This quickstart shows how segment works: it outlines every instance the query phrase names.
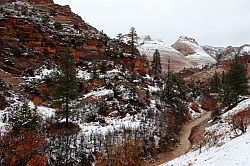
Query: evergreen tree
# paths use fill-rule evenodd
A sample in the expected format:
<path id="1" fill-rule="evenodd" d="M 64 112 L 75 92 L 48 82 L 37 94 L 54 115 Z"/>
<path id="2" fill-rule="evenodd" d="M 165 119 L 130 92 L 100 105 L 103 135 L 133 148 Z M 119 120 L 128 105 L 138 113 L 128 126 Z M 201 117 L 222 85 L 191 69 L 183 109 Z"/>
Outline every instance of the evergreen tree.
<path id="1" fill-rule="evenodd" d="M 31 131 L 36 129 L 39 123 L 39 117 L 36 113 L 35 111 L 31 110 L 30 109 L 27 103 L 24 103 L 20 109 L 14 110 L 10 118 L 10 125 L 11 123 L 13 133 L 16 134 L 20 133 L 21 129 L 25 129 Z"/>
<path id="2" fill-rule="evenodd" d="M 99 103 L 98 104 L 98 113 L 102 115 L 106 115 L 109 108 L 108 109 L 108 105 L 106 101 L 104 101 L 106 100 L 102 101 Z"/>
<path id="3" fill-rule="evenodd" d="M 190 87 L 191 93 L 193 98 L 197 98 L 201 93 L 201 89 L 199 85 L 198 85 L 193 79 L 189 85 L 189 89 Z"/>
<path id="4" fill-rule="evenodd" d="M 124 40 L 124 35 L 121 33 L 120 32 L 117 36 L 118 41 L 123 42 Z"/>
<path id="5" fill-rule="evenodd" d="M 69 48 L 66 48 L 65 53 L 66 54 L 62 57 L 61 62 L 59 66 L 57 75 L 56 76 L 56 82 L 57 84 L 54 96 L 56 102 L 58 102 L 64 106 L 64 110 L 62 112 L 63 116 L 65 116 L 66 120 L 66 124 L 65 122 L 66 127 L 68 127 L 69 109 L 69 107 L 70 101 L 75 100 L 77 97 L 77 85 L 76 70 L 75 66 L 74 59 L 73 55 L 71 53 Z"/>
<path id="6" fill-rule="evenodd" d="M 107 61 L 102 61 L 100 65 L 100 71 L 102 74 L 106 74 L 107 70 Z"/>
<path id="7" fill-rule="evenodd" d="M 158 49 L 156 49 L 153 55 L 153 59 L 151 65 L 152 71 L 152 75 L 158 77 L 161 75 L 162 71 L 161 61 L 160 57 L 160 53 L 159 53 Z"/>
<path id="8" fill-rule="evenodd" d="M 223 91 L 222 98 L 225 105 L 230 106 L 233 104 L 237 104 L 239 101 L 241 95 L 245 95 L 249 94 L 248 89 L 249 88 L 248 85 L 247 70 L 247 66 L 244 65 L 240 63 L 238 56 L 234 56 L 236 57 L 232 60 L 231 60 L 228 71 L 225 74 L 224 78 Z"/>
<path id="9" fill-rule="evenodd" d="M 178 101 L 176 100 L 178 99 L 186 100 L 186 95 L 188 91 L 188 89 L 184 81 L 179 77 L 175 74 L 171 72 L 169 72 L 167 76 L 167 77 L 164 82 L 164 86 L 161 95 L 161 99 L 167 103 L 172 104 Z"/>
<path id="10" fill-rule="evenodd" d="M 136 32 L 134 27 L 131 27 L 130 32 L 128 35 L 129 40 L 128 41 L 129 46 L 130 44 L 131 49 L 131 53 L 132 57 L 136 56 L 133 54 L 135 54 L 136 46 L 138 38 L 138 36 Z"/>
<path id="11" fill-rule="evenodd" d="M 216 71 L 215 73 L 211 79 L 210 82 L 210 87 L 211 91 L 216 93 L 217 91 L 217 93 L 220 92 L 221 88 L 221 80 L 220 76 Z"/>
<path id="12" fill-rule="evenodd" d="M 137 89 L 134 87 L 131 89 L 130 90 L 129 94 L 128 94 L 130 99 L 134 100 L 137 99 Z"/>

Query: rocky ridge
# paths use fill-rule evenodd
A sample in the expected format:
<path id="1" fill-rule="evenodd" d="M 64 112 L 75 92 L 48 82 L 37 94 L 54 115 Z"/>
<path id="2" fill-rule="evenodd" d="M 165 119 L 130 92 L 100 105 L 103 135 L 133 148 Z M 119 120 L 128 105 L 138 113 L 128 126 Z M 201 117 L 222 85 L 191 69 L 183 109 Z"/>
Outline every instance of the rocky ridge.
<path id="1" fill-rule="evenodd" d="M 42 62 L 49 60 L 53 62 L 57 62 L 59 57 L 63 54 L 65 45 L 70 45 L 72 52 L 76 59 L 80 60 L 103 59 L 111 59 L 123 64 L 132 71 L 138 72 L 145 75 L 149 73 L 149 69 L 144 61 L 138 56 L 140 52 L 136 52 L 137 57 L 133 58 L 129 57 L 130 49 L 128 45 L 124 43 L 118 42 L 110 38 L 105 34 L 83 21 L 80 16 L 72 12 L 69 6 L 63 6 L 56 4 L 54 4 L 52 0 L 34 1 L 28 0 L 22 0 L 18 1 L 7 1 L 0 7 L 0 28 L 1 60 L 0 67 L 10 73 L 20 75 L 25 69 L 30 67 L 35 68 L 42 66 Z M 120 58 L 114 53 L 114 48 L 118 49 L 123 52 Z"/>

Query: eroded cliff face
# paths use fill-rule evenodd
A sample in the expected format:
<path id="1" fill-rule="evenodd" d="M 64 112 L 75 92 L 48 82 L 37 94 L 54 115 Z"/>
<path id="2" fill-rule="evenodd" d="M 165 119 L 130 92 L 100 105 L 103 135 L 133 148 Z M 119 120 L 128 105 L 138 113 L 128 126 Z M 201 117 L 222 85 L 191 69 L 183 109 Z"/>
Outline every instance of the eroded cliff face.
<path id="1" fill-rule="evenodd" d="M 114 47 L 118 48 L 126 54 L 130 53 L 130 47 L 123 43 L 118 43 L 96 29 L 82 20 L 82 18 L 76 14 L 72 12 L 69 6 L 62 6 L 54 3 L 53 0 L 23 0 L 21 1 L 7 1 L 0 7 L 0 38 L 1 48 L 0 67 L 5 70 L 13 74 L 21 74 L 26 68 L 30 67 L 35 68 L 41 66 L 44 61 L 57 62 L 60 56 L 64 54 L 65 47 L 70 46 L 72 53 L 77 60 L 92 60 L 105 59 L 114 60 L 126 66 L 127 68 L 144 75 L 149 73 L 149 68 L 143 59 L 139 58 L 139 52 L 137 51 L 135 57 L 126 56 L 116 57 L 112 56 Z"/>

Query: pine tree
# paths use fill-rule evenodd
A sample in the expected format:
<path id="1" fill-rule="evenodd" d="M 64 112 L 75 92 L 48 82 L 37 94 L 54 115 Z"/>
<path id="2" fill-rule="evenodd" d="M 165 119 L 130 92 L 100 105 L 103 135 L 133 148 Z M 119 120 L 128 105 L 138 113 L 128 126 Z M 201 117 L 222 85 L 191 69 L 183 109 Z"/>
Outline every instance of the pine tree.
<path id="1" fill-rule="evenodd" d="M 153 59 L 151 65 L 152 70 L 152 74 L 153 76 L 160 77 L 160 76 L 162 72 L 162 68 L 161 63 L 160 54 L 158 50 L 159 49 L 156 49 L 153 55 Z"/>
<path id="2" fill-rule="evenodd" d="M 124 40 L 124 35 L 121 33 L 120 32 L 117 36 L 117 38 L 119 42 L 123 42 Z"/>
<path id="3" fill-rule="evenodd" d="M 135 53 L 136 47 L 136 46 L 138 38 L 138 36 L 136 32 L 134 27 L 131 27 L 130 32 L 128 35 L 129 40 L 128 41 L 129 46 L 130 44 L 131 50 L 131 54 L 134 59 L 135 54 L 134 56 Z"/>
<path id="4" fill-rule="evenodd" d="M 228 71 L 226 72 L 224 78 L 223 91 L 222 98 L 225 105 L 226 103 L 226 106 L 230 106 L 239 102 L 240 96 L 249 94 L 248 89 L 249 88 L 248 85 L 247 70 L 247 66 L 244 65 L 240 63 L 238 56 L 234 56 L 236 57 L 232 60 L 231 60 Z"/>
<path id="5" fill-rule="evenodd" d="M 161 99 L 167 103 L 172 104 L 174 103 L 179 99 L 185 100 L 186 99 L 186 95 L 188 91 L 188 89 L 184 81 L 179 77 L 175 74 L 169 71 L 167 77 L 164 82 L 164 87 L 161 94 Z"/>
<path id="6" fill-rule="evenodd" d="M 63 116 L 65 116 L 66 120 L 66 124 L 65 122 L 66 127 L 68 127 L 69 109 L 69 107 L 70 101 L 75 100 L 77 97 L 77 85 L 76 70 L 75 66 L 74 59 L 73 55 L 71 53 L 69 48 L 66 48 L 65 51 L 65 55 L 62 57 L 61 62 L 59 66 L 57 75 L 56 76 L 56 82 L 57 84 L 54 96 L 56 102 L 59 102 L 61 105 L 62 103 L 65 108 L 62 112 Z"/>
<path id="7" fill-rule="evenodd" d="M 212 92 L 218 93 L 221 89 L 221 80 L 220 76 L 216 71 L 215 73 L 211 79 L 210 82 L 210 88 Z"/>
<path id="8" fill-rule="evenodd" d="M 36 129 L 39 123 L 39 117 L 36 113 L 35 111 L 31 110 L 30 109 L 27 103 L 25 103 L 18 109 L 13 111 L 13 112 L 10 118 L 10 125 L 11 123 L 13 133 L 16 134 L 21 133 L 19 132 L 23 129 L 27 129 L 25 130 L 31 131 Z"/>
<path id="9" fill-rule="evenodd" d="M 102 74 L 106 74 L 107 70 L 107 61 L 102 61 L 100 64 L 100 71 Z"/>

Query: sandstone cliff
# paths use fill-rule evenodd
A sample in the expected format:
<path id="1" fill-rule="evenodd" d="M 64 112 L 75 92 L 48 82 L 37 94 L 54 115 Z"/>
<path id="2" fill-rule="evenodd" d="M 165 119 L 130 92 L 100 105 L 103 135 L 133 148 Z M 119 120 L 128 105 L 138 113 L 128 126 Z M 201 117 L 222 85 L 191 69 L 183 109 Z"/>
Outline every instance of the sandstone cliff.
<path id="1" fill-rule="evenodd" d="M 121 49 L 124 54 L 123 55 L 130 53 L 130 49 L 128 45 L 114 41 L 105 34 L 83 21 L 81 17 L 71 11 L 70 6 L 62 6 L 54 3 L 53 0 L 23 0 L 19 1 L 11 0 L 6 0 L 0 9 L 0 44 L 1 49 L 0 54 L 0 67 L 9 72 L 16 74 L 20 74 L 28 67 L 36 68 L 42 65 L 42 62 L 47 61 L 58 62 L 58 57 L 63 54 L 66 45 L 71 47 L 71 50 L 77 60 L 109 59 L 120 62 L 119 57 L 113 56 L 114 47 Z M 139 56 L 139 51 L 134 59 L 128 56 L 123 56 L 123 64 L 132 71 L 138 72 L 141 74 L 149 74 L 149 68 Z"/>

